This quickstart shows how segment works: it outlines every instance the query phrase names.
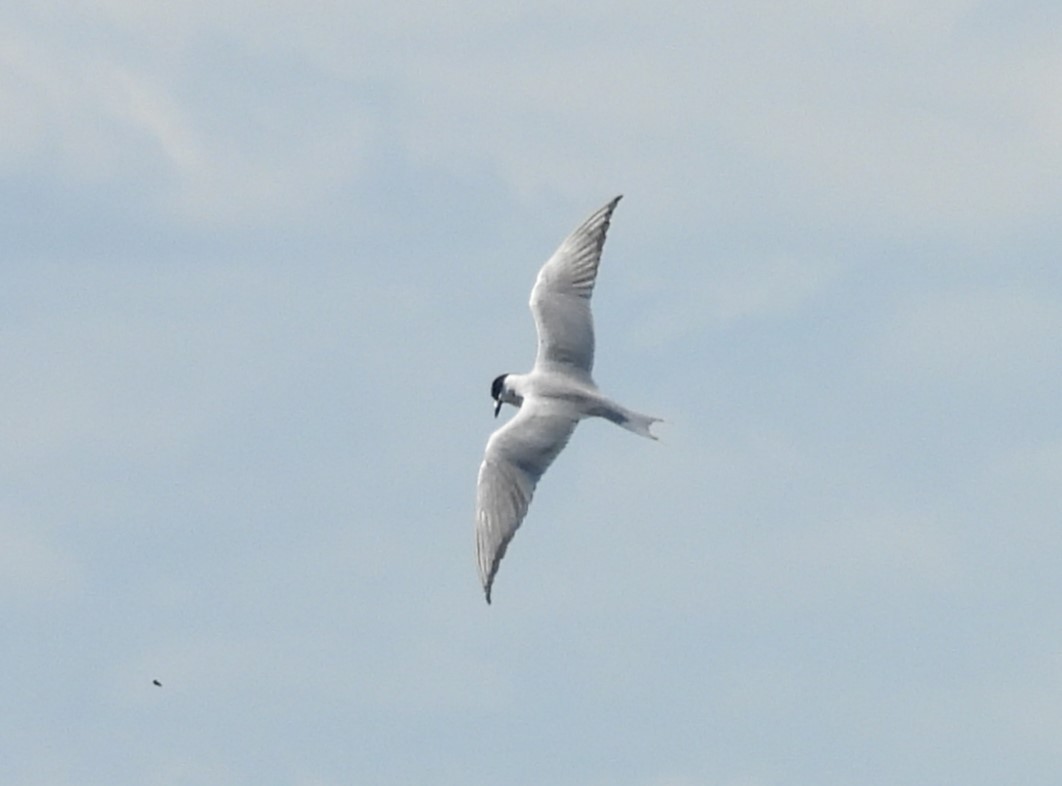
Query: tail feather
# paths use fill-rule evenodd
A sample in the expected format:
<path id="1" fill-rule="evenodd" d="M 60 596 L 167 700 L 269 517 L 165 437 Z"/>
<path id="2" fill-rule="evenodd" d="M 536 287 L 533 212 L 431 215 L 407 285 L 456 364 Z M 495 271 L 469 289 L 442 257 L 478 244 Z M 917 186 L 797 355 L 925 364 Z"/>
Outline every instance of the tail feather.
<path id="1" fill-rule="evenodd" d="M 618 425 L 634 433 L 658 441 L 658 437 L 651 432 L 650 428 L 653 423 L 663 422 L 661 418 L 653 417 L 627 410 L 620 410 L 616 419 L 608 418 Z"/>

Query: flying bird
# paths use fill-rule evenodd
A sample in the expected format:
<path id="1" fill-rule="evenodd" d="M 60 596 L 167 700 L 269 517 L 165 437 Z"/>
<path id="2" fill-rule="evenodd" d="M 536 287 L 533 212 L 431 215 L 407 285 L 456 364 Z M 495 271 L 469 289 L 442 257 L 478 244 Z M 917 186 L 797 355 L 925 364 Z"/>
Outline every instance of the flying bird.
<path id="1" fill-rule="evenodd" d="M 610 218 L 621 197 L 617 196 L 571 233 L 540 270 L 531 293 L 530 306 L 538 334 L 537 354 L 532 370 L 527 374 L 504 373 L 493 380 L 491 387 L 495 418 L 506 403 L 516 406 L 519 413 L 490 436 L 478 476 L 476 514 L 476 542 L 479 573 L 488 605 L 495 576 L 509 544 L 526 515 L 536 484 L 567 443 L 580 419 L 599 416 L 635 433 L 656 440 L 649 427 L 662 419 L 632 412 L 602 394 L 592 379 L 594 335 L 590 303 Z"/>
<path id="2" fill-rule="evenodd" d="M 152 684 L 157 687 L 162 687 L 162 683 L 157 679 L 153 679 Z"/>

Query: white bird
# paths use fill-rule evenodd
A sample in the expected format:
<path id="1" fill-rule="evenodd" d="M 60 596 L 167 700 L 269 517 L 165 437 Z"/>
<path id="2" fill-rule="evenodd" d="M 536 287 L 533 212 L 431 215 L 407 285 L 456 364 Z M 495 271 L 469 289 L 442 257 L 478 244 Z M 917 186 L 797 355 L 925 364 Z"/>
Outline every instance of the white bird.
<path id="1" fill-rule="evenodd" d="M 538 335 L 538 349 L 534 366 L 528 374 L 503 374 L 494 379 L 491 388 L 496 418 L 504 402 L 520 408 L 516 416 L 490 436 L 478 477 L 476 516 L 477 562 L 486 600 L 490 604 L 492 584 L 506 549 L 527 513 L 536 484 L 567 443 L 581 418 L 600 416 L 635 433 L 656 440 L 649 427 L 660 419 L 630 411 L 601 394 L 592 378 L 594 338 L 590 301 L 611 216 L 621 197 L 617 196 L 570 234 L 540 270 L 529 300 Z"/>

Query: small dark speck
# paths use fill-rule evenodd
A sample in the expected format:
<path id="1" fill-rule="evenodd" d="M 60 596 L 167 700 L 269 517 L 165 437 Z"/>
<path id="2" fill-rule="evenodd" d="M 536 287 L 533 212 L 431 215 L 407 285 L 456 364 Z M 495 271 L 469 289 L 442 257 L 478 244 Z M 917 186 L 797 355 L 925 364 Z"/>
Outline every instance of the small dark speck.
<path id="1" fill-rule="evenodd" d="M 160 687 L 163 685 L 162 684 L 159 680 L 155 679 L 152 681 L 154 686 Z"/>

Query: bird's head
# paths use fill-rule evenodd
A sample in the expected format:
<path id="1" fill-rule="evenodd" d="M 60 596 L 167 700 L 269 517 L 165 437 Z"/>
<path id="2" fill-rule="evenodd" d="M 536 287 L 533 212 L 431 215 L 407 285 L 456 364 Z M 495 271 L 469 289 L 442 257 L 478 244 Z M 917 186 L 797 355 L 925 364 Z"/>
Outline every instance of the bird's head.
<path id="1" fill-rule="evenodd" d="M 508 374 L 501 374 L 493 380 L 491 387 L 491 396 L 495 403 L 494 412 L 494 416 L 497 417 L 503 404 L 503 393 L 505 389 L 505 381 Z"/>
<path id="2" fill-rule="evenodd" d="M 491 397 L 495 403 L 494 410 L 494 416 L 497 417 L 504 402 L 509 403 L 519 407 L 522 402 L 522 397 L 518 396 L 511 388 L 507 381 L 509 374 L 501 374 L 492 381 L 491 388 Z"/>

